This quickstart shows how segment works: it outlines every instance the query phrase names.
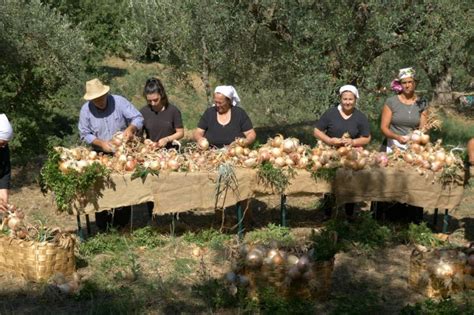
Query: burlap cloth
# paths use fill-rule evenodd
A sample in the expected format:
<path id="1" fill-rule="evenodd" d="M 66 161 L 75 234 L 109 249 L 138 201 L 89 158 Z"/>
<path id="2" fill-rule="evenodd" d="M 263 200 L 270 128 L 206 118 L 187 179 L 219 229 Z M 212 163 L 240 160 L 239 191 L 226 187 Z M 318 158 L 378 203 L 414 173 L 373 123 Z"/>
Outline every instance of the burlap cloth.
<path id="1" fill-rule="evenodd" d="M 74 213 L 90 213 L 128 205 L 135 205 L 150 201 L 154 202 L 153 213 L 160 214 L 189 211 L 201 211 L 233 205 L 238 202 L 252 197 L 279 193 L 273 187 L 266 185 L 258 178 L 256 169 L 235 168 L 235 181 L 226 183 L 222 182 L 217 186 L 218 174 L 209 172 L 182 173 L 178 172 L 161 172 L 158 176 L 148 175 L 145 180 L 139 178 L 131 180 L 131 174 L 121 175 L 112 175 L 108 184 L 102 183 L 84 199 L 74 204 Z M 402 169 L 384 168 L 358 171 L 357 172 L 339 169 L 333 184 L 320 180 L 315 181 L 309 172 L 302 170 L 297 170 L 296 175 L 290 179 L 290 184 L 283 193 L 288 196 L 309 195 L 320 195 L 324 193 L 333 192 L 339 205 L 350 202 L 373 201 L 397 201 L 427 208 L 453 209 L 462 201 L 463 187 L 460 183 L 444 187 L 432 176 L 421 176 L 413 169 Z M 219 185 L 219 193 L 216 192 Z"/>
<path id="2" fill-rule="evenodd" d="M 428 171 L 426 175 L 420 175 L 414 168 L 389 168 L 376 168 L 358 171 L 354 171 L 343 169 L 339 169 L 336 174 L 334 185 L 334 190 L 337 204 L 340 205 L 351 202 L 374 201 L 395 201 L 425 208 L 427 210 L 437 208 L 450 210 L 458 206 L 462 200 L 464 188 L 462 183 L 452 183 L 448 185 L 442 185 L 439 179 L 435 177 L 433 173 Z"/>

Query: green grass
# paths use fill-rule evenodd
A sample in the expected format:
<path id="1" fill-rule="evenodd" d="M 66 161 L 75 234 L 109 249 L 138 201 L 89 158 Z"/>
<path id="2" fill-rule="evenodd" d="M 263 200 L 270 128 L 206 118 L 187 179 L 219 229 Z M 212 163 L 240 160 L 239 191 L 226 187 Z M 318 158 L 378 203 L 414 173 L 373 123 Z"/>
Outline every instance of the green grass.
<path id="1" fill-rule="evenodd" d="M 208 247 L 215 250 L 223 249 L 228 242 L 232 239 L 232 236 L 220 232 L 216 230 L 211 228 L 212 229 L 203 230 L 196 233 L 192 232 L 187 232 L 183 235 L 183 239 L 185 242 L 192 243 L 198 245 L 202 247 Z"/>
<path id="2" fill-rule="evenodd" d="M 295 237 L 291 234 L 291 230 L 287 227 L 284 227 L 271 223 L 265 228 L 249 232 L 246 235 L 246 240 L 252 243 L 259 243 L 267 245 L 271 243 L 277 241 L 278 245 L 283 247 L 295 245 L 296 241 Z"/>

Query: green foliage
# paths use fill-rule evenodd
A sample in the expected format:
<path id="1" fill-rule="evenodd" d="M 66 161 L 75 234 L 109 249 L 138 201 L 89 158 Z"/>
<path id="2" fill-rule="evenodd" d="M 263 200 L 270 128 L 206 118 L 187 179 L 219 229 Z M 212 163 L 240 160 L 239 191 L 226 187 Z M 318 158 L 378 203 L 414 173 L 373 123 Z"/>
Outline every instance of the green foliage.
<path id="1" fill-rule="evenodd" d="M 84 256 L 88 257 L 102 253 L 106 253 L 109 252 L 114 253 L 127 251 L 128 247 L 127 243 L 124 237 L 113 231 L 106 234 L 98 234 L 88 239 L 84 242 L 80 243 L 79 248 L 79 253 Z"/>
<path id="2" fill-rule="evenodd" d="M 347 315 L 370 314 L 383 314 L 382 305 L 380 301 L 381 298 L 376 294 L 371 292 L 367 292 L 363 286 L 363 284 L 357 284 L 358 290 L 353 292 L 350 294 L 345 294 L 337 295 L 334 300 L 334 308 L 330 314 L 337 315 L 341 314 Z"/>
<path id="3" fill-rule="evenodd" d="M 167 241 L 163 236 L 151 227 L 147 226 L 139 229 L 134 230 L 131 235 L 131 243 L 135 246 L 145 247 L 151 249 L 165 245 Z"/>
<path id="4" fill-rule="evenodd" d="M 187 231 L 183 236 L 183 240 L 189 243 L 193 243 L 198 245 L 202 247 L 209 247 L 215 250 L 221 249 L 225 247 L 226 243 L 231 240 L 232 237 L 229 235 L 221 233 L 217 230 L 210 228 L 212 229 L 203 230 L 196 233 Z"/>
<path id="5" fill-rule="evenodd" d="M 317 234 L 313 231 L 311 236 L 312 246 L 314 250 L 313 257 L 316 261 L 327 261 L 331 259 L 335 256 L 337 252 L 341 250 L 341 245 L 338 241 L 338 237 L 334 230 L 324 229 L 321 233 Z"/>
<path id="6" fill-rule="evenodd" d="M 432 299 L 428 299 L 422 302 L 417 303 L 413 305 L 407 305 L 401 310 L 401 314 L 406 315 L 420 315 L 424 314 L 437 315 L 465 315 L 474 313 L 474 304 L 472 300 L 472 294 L 466 294 L 466 296 L 462 296 L 455 299 L 450 298 L 446 299 L 442 299 L 438 301 Z"/>
<path id="7" fill-rule="evenodd" d="M 283 297 L 275 291 L 275 289 L 270 286 L 263 288 L 258 289 L 258 295 L 259 299 L 256 301 L 247 301 L 246 310 L 252 313 L 257 313 L 260 311 L 264 314 L 311 314 L 315 313 L 312 310 L 314 306 L 311 302 L 305 299 L 294 298 L 288 299 Z"/>
<path id="8" fill-rule="evenodd" d="M 286 247 L 290 247 L 296 243 L 295 237 L 291 233 L 289 227 L 284 227 L 270 223 L 267 227 L 262 229 L 251 231 L 246 234 L 246 240 L 252 243 L 260 243 L 268 245 L 275 241 L 281 246 Z"/>
<path id="9" fill-rule="evenodd" d="M 61 211 L 72 211 L 72 203 L 79 198 L 83 196 L 87 193 L 100 181 L 106 182 L 108 179 L 111 171 L 104 166 L 98 163 L 94 163 L 84 168 L 84 169 L 81 173 L 69 168 L 67 173 L 63 173 L 59 168 L 60 158 L 60 154 L 54 148 L 49 152 L 49 156 L 41 170 L 40 175 L 40 185 L 43 193 L 50 191 L 53 193 L 57 208 Z"/>
<path id="10" fill-rule="evenodd" d="M 271 163 L 265 162 L 258 165 L 258 171 L 257 176 L 262 180 L 265 185 L 268 185 L 275 189 L 279 194 L 283 193 L 286 188 L 290 183 L 290 179 L 294 177 L 295 173 L 294 169 L 290 168 L 283 169 L 274 167 Z"/>
<path id="11" fill-rule="evenodd" d="M 11 146 L 13 159 L 22 162 L 27 162 L 31 157 L 44 152 L 50 142 L 59 140 L 66 141 L 75 141 L 68 136 L 74 135 L 78 109 L 75 105 L 79 102 L 77 90 L 82 91 L 87 62 L 86 57 L 90 49 L 81 31 L 71 26 L 69 21 L 38 1 L 1 1 L 0 6 L 0 69 L 2 75 L 0 79 L 0 112 L 6 113 L 12 123 L 15 133 Z"/>
<path id="12" fill-rule="evenodd" d="M 232 295 L 226 287 L 219 279 L 209 278 L 193 285 L 192 290 L 194 294 L 205 301 L 210 309 L 217 310 L 223 308 L 230 308 L 237 307 L 245 303 L 246 297 L 246 290 L 240 288 L 236 295 Z"/>
<path id="13" fill-rule="evenodd" d="M 120 34 L 123 26 L 130 13 L 127 1 L 121 0 L 103 0 L 99 1 L 87 0 L 78 1 L 72 0 L 41 0 L 41 2 L 47 4 L 68 18 L 76 27 L 80 27 L 89 43 L 94 43 L 95 49 L 92 55 L 96 58 L 102 57 L 108 54 L 119 54 L 123 52 L 125 47 L 123 40 Z"/>
<path id="14" fill-rule="evenodd" d="M 350 222 L 339 219 L 333 219 L 327 222 L 324 228 L 324 232 L 320 236 L 316 235 L 314 237 L 315 257 L 319 259 L 318 255 L 322 255 L 322 257 L 330 257 L 331 252 L 337 249 L 343 250 L 347 250 L 354 247 L 365 250 L 370 250 L 381 247 L 393 238 L 391 230 L 388 227 L 380 225 L 375 219 L 373 219 L 370 213 L 361 212 L 354 222 Z M 337 238 L 339 244 L 335 247 L 331 246 L 331 238 L 332 240 L 336 234 Z M 317 246 L 323 247 L 319 249 L 322 253 L 318 254 Z M 317 245 L 319 241 L 321 241 L 321 245 Z"/>
<path id="15" fill-rule="evenodd" d="M 143 165 L 139 164 L 134 171 L 131 176 L 131 180 L 133 180 L 139 178 L 144 182 L 149 174 L 155 176 L 159 176 L 159 171 L 157 170 L 153 170 L 149 168 L 145 168 Z"/>
<path id="16" fill-rule="evenodd" d="M 320 168 L 315 171 L 311 171 L 311 177 L 315 180 L 323 180 L 328 182 L 332 182 L 335 178 L 337 170 L 337 168 Z"/>
<path id="17" fill-rule="evenodd" d="M 422 223 L 418 225 L 416 224 L 410 223 L 407 230 L 401 232 L 402 239 L 409 243 L 413 244 L 417 244 L 429 247 L 435 247 L 443 245 L 443 243 L 440 239 L 436 238 L 430 228 L 426 224 L 426 222 L 422 222 Z"/>

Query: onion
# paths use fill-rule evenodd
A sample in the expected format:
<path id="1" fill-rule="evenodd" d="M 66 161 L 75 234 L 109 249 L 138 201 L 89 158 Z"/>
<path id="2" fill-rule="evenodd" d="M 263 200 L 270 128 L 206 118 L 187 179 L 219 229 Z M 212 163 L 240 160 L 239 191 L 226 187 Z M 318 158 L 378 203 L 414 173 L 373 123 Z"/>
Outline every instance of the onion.
<path id="1" fill-rule="evenodd" d="M 16 216 L 10 216 L 8 219 L 8 224 L 7 222 L 8 227 L 12 230 L 16 230 L 17 226 L 21 223 L 21 219 L 20 221 Z"/>
<path id="2" fill-rule="evenodd" d="M 412 143 L 410 146 L 410 148 L 413 152 L 418 153 L 422 150 L 421 149 L 420 145 L 416 143 Z"/>
<path id="3" fill-rule="evenodd" d="M 290 153 L 295 151 L 296 150 L 296 146 L 294 141 L 292 140 L 294 139 L 285 139 L 283 142 L 283 151 L 287 153 Z"/>
<path id="4" fill-rule="evenodd" d="M 245 160 L 244 160 L 243 164 L 245 165 L 243 166 L 250 167 L 255 167 L 257 164 L 257 159 L 255 158 L 249 158 Z"/>
<path id="5" fill-rule="evenodd" d="M 342 156 L 345 156 L 350 150 L 349 148 L 345 146 L 342 146 L 337 149 L 338 153 Z"/>
<path id="6" fill-rule="evenodd" d="M 310 262 L 308 256 L 304 255 L 298 260 L 298 261 L 296 265 L 299 271 L 303 272 L 307 270 L 309 267 Z"/>
<path id="7" fill-rule="evenodd" d="M 277 249 L 270 249 L 267 254 L 267 257 L 271 259 L 276 255 L 280 253 L 279 252 Z"/>
<path id="8" fill-rule="evenodd" d="M 271 145 L 271 146 L 276 147 L 280 147 L 282 145 L 283 141 L 283 137 L 282 135 L 278 135 L 275 137 L 270 141 Z"/>
<path id="9" fill-rule="evenodd" d="M 65 162 L 60 162 L 59 164 L 59 168 L 61 172 L 66 173 L 67 173 L 68 169 L 68 168 L 70 164 L 68 161 L 63 161 Z"/>
<path id="10" fill-rule="evenodd" d="M 244 275 L 239 275 L 238 277 L 238 281 L 240 286 L 244 287 L 248 286 L 250 282 L 248 277 L 247 277 Z"/>
<path id="11" fill-rule="evenodd" d="M 126 155 L 123 154 L 122 153 L 119 157 L 118 161 L 124 164 L 128 161 L 126 160 L 128 160 Z"/>
<path id="12" fill-rule="evenodd" d="M 279 253 L 275 254 L 272 258 L 272 264 L 276 266 L 281 265 L 284 263 L 284 259 L 283 258 L 280 254 L 281 253 Z"/>
<path id="13" fill-rule="evenodd" d="M 242 155 L 244 151 L 242 147 L 238 146 L 237 146 L 233 149 L 235 150 L 235 154 L 236 156 L 240 156 Z"/>
<path id="14" fill-rule="evenodd" d="M 446 157 L 446 155 L 444 151 L 440 150 L 435 153 L 435 157 L 437 161 L 445 161 Z"/>
<path id="15" fill-rule="evenodd" d="M 89 166 L 89 165 L 88 161 L 84 160 L 79 160 L 77 163 L 77 169 L 78 167 L 79 171 L 82 171 L 85 167 Z"/>
<path id="16" fill-rule="evenodd" d="M 160 164 L 158 161 L 154 160 L 155 161 L 151 161 L 150 164 L 150 169 L 155 170 L 159 170 L 161 165 Z"/>
<path id="17" fill-rule="evenodd" d="M 269 152 L 267 151 L 269 150 L 260 150 L 259 153 L 259 159 L 262 161 L 267 161 L 269 160 L 271 156 Z"/>
<path id="18" fill-rule="evenodd" d="M 282 167 L 286 165 L 286 163 L 285 159 L 284 159 L 281 157 L 276 157 L 274 163 L 277 167 Z"/>
<path id="19" fill-rule="evenodd" d="M 246 258 L 246 262 L 247 266 L 252 267 L 256 267 L 254 268 L 261 266 L 261 265 L 263 261 L 262 253 L 260 251 L 256 250 L 252 250 L 247 254 Z"/>
<path id="20" fill-rule="evenodd" d="M 356 165 L 358 170 L 362 169 L 366 166 L 367 162 L 367 159 L 366 158 L 362 158 L 356 161 Z"/>
<path id="21" fill-rule="evenodd" d="M 290 266 L 296 265 L 298 261 L 299 260 L 297 256 L 293 255 L 288 255 L 287 260 L 287 264 Z"/>
<path id="22" fill-rule="evenodd" d="M 231 158 L 232 157 L 236 155 L 235 148 L 233 147 L 228 150 L 228 154 Z"/>
<path id="23" fill-rule="evenodd" d="M 435 161 L 431 163 L 431 170 L 435 172 L 440 170 L 441 169 L 443 165 L 442 166 L 442 162 L 438 161 Z"/>
<path id="24" fill-rule="evenodd" d="M 429 142 L 430 138 L 429 135 L 425 134 L 422 134 L 420 137 L 420 143 L 424 145 L 425 145 Z"/>
<path id="25" fill-rule="evenodd" d="M 412 154 L 406 152 L 403 156 L 404 160 L 408 163 L 413 163 L 414 159 Z"/>
<path id="26" fill-rule="evenodd" d="M 454 161 L 454 157 L 450 154 L 451 155 L 447 155 L 445 161 L 446 165 L 450 166 L 452 165 Z"/>
<path id="27" fill-rule="evenodd" d="M 255 150 L 251 150 L 248 154 L 249 157 L 254 158 L 258 158 L 258 152 Z"/>
<path id="28" fill-rule="evenodd" d="M 296 164 L 298 163 L 300 159 L 300 155 L 296 152 L 293 152 L 288 155 L 291 160 Z"/>
<path id="29" fill-rule="evenodd" d="M 298 167 L 301 168 L 305 168 L 307 165 L 309 161 L 307 157 L 301 157 L 298 163 Z"/>
<path id="30" fill-rule="evenodd" d="M 287 157 L 285 160 L 285 163 L 286 165 L 292 167 L 290 166 L 294 166 L 295 163 L 294 162 L 291 158 Z"/>
<path id="31" fill-rule="evenodd" d="M 303 146 L 298 146 L 296 150 L 297 153 L 302 154 L 305 152 L 306 148 Z"/>
<path id="32" fill-rule="evenodd" d="M 274 147 L 273 149 L 272 147 L 271 154 L 272 156 L 276 157 L 280 157 L 282 154 L 282 150 L 278 147 Z"/>
<path id="33" fill-rule="evenodd" d="M 236 144 L 237 144 L 242 147 L 246 147 L 247 146 L 247 142 L 245 138 L 239 138 L 235 140 Z"/>
<path id="34" fill-rule="evenodd" d="M 243 148 L 243 155 L 248 156 L 251 150 L 248 148 Z"/>
<path id="35" fill-rule="evenodd" d="M 205 138 L 201 138 L 198 142 L 198 144 L 199 148 L 203 150 L 207 150 L 209 147 L 209 143 L 207 139 Z"/>
<path id="36" fill-rule="evenodd" d="M 97 152 L 95 151 L 90 151 L 89 155 L 88 153 L 88 158 L 91 160 L 95 160 L 97 156 Z"/>
<path id="37" fill-rule="evenodd" d="M 129 157 L 128 160 L 125 165 L 125 170 L 128 171 L 133 171 L 135 169 L 137 162 L 136 160 L 131 157 Z"/>
<path id="38" fill-rule="evenodd" d="M 169 160 L 167 164 L 170 169 L 173 170 L 178 170 L 178 169 L 180 166 L 179 162 L 176 160 L 174 159 L 170 159 L 172 160 Z"/>

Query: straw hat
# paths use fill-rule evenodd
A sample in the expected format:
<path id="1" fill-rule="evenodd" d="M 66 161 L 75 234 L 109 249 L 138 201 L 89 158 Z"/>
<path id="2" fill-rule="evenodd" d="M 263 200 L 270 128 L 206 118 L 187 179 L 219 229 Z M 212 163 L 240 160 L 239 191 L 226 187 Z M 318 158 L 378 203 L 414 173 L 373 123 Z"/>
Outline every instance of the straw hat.
<path id="1" fill-rule="evenodd" d="M 99 79 L 96 78 L 86 82 L 86 92 L 83 97 L 86 100 L 92 100 L 104 95 L 109 92 L 110 88 L 109 86 L 103 84 Z"/>

